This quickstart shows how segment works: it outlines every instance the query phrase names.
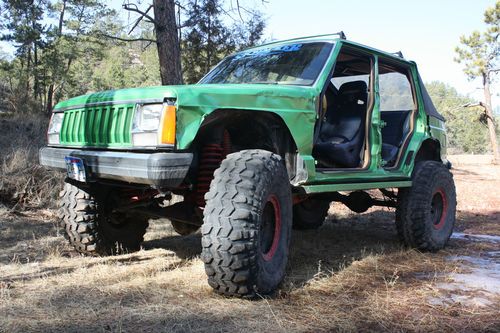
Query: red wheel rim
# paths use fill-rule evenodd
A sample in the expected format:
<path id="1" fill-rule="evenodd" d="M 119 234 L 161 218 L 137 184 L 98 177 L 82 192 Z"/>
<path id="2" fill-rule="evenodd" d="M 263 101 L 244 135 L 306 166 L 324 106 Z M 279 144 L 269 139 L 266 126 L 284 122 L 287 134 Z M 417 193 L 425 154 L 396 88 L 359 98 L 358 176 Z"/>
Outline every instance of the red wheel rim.
<path id="1" fill-rule="evenodd" d="M 447 214 L 448 204 L 446 194 L 442 188 L 438 188 L 434 193 L 432 198 L 431 205 L 431 213 L 433 224 L 433 228 L 437 230 L 441 230 L 445 224 L 447 218 Z"/>
<path id="2" fill-rule="evenodd" d="M 266 214 L 265 210 L 272 206 L 273 213 L 273 220 L 274 224 L 272 242 L 268 249 L 269 250 L 265 249 L 262 253 L 263 259 L 266 261 L 271 261 L 275 254 L 278 248 L 280 240 L 281 232 L 281 218 L 280 205 L 278 200 L 275 195 L 270 195 L 266 203 L 263 214 Z M 263 222 L 268 223 L 271 221 L 265 221 L 263 217 Z M 265 233 L 265 229 L 260 231 Z M 261 241 L 262 243 L 262 236 Z"/>

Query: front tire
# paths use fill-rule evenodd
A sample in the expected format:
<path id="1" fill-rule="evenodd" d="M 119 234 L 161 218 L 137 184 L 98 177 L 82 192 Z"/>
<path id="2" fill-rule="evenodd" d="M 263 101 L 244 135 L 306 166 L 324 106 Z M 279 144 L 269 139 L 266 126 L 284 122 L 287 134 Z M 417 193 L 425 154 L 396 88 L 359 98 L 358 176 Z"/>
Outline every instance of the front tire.
<path id="1" fill-rule="evenodd" d="M 443 248 L 449 240 L 454 228 L 456 211 L 456 192 L 452 174 L 442 163 L 431 161 L 423 161 L 416 164 L 412 179 L 412 187 L 400 189 L 398 193 L 398 206 L 396 210 L 396 226 L 400 239 L 405 245 L 422 250 L 434 252 Z"/>
<path id="2" fill-rule="evenodd" d="M 141 215 L 125 213 L 111 213 L 112 205 L 108 191 L 94 191 L 86 185 L 76 185 L 67 182 L 60 194 L 60 205 L 59 216 L 63 221 L 67 238 L 77 252 L 88 255 L 108 255 L 128 253 L 139 250 L 148 225 L 148 219 Z"/>
<path id="3" fill-rule="evenodd" d="M 275 290 L 283 279 L 288 258 L 292 219 L 292 203 L 291 190 L 285 166 L 280 156 L 264 150 L 244 150 L 227 156 L 215 173 L 209 191 L 206 195 L 206 205 L 204 211 L 204 223 L 202 227 L 202 258 L 204 262 L 209 284 L 218 293 L 229 296 L 253 297 L 257 294 L 267 294 Z"/>

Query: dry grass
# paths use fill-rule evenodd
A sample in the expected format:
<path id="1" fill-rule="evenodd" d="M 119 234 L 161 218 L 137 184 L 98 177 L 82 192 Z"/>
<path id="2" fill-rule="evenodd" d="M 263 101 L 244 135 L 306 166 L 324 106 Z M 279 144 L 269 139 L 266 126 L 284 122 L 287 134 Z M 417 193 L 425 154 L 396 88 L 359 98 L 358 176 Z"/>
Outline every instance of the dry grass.
<path id="1" fill-rule="evenodd" d="M 453 165 L 453 172 L 456 182 L 458 206 L 457 211 L 459 217 L 457 227 L 459 230 L 467 232 L 500 235 L 500 166 L 490 164 L 491 156 L 485 155 L 458 155 L 449 157 Z"/>
<path id="2" fill-rule="evenodd" d="M 62 179 L 60 173 L 46 170 L 38 164 L 38 149 L 46 144 L 46 134 L 48 119 L 42 116 L 24 115 L 25 116 L 0 115 L 0 203 L 6 204 L 12 208 L 39 208 L 53 205 Z"/>
<path id="3" fill-rule="evenodd" d="M 320 230 L 294 233 L 290 262 L 285 282 L 279 292 L 272 297 L 254 301 L 226 298 L 215 295 L 208 286 L 199 254 L 201 250 L 199 235 L 180 237 L 175 234 L 166 220 L 152 221 L 142 250 L 137 253 L 113 257 L 87 258 L 75 254 L 60 234 L 53 210 L 34 210 L 13 214 L 6 210 L 0 211 L 0 331 L 11 332 L 39 331 L 118 332 L 196 332 L 201 331 L 242 332 L 393 331 L 495 332 L 500 328 L 498 315 L 499 295 L 490 293 L 488 305 L 450 301 L 450 291 L 439 287 L 450 279 L 451 274 L 468 270 L 463 264 L 447 258 L 459 255 L 480 255 L 486 251 L 498 250 L 497 244 L 452 240 L 446 250 L 436 254 L 420 253 L 399 247 L 393 223 L 393 212 L 386 209 L 373 209 L 361 215 L 354 214 L 336 204 L 332 206 L 330 219 Z M 459 201 L 458 229 L 468 232 L 489 232 L 500 235 L 498 213 L 500 197 L 490 197 L 499 186 L 499 168 L 464 164 L 456 172 Z"/>

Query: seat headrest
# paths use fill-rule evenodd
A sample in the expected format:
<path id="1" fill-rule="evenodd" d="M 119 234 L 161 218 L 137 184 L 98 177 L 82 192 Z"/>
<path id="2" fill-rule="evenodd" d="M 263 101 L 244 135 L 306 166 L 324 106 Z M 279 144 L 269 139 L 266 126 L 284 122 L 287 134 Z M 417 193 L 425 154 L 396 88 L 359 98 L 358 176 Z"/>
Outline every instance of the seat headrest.
<path id="1" fill-rule="evenodd" d="M 365 81 L 358 80 L 360 81 L 355 81 L 347 82 L 341 85 L 339 89 L 339 95 L 346 97 L 347 100 L 351 100 L 357 99 L 363 101 L 363 103 L 366 103 L 368 94 L 367 89 L 367 85 Z"/>

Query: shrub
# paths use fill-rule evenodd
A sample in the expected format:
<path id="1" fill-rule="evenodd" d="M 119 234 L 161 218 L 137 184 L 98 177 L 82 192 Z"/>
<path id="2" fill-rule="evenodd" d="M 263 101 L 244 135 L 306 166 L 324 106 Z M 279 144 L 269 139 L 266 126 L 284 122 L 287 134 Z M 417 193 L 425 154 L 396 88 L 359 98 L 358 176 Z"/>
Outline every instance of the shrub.
<path id="1" fill-rule="evenodd" d="M 61 172 L 46 169 L 38 164 L 38 149 L 46 144 L 46 132 L 48 121 L 47 116 L 0 114 L 0 202 L 8 206 L 30 208 L 54 207 L 64 176 Z"/>

